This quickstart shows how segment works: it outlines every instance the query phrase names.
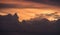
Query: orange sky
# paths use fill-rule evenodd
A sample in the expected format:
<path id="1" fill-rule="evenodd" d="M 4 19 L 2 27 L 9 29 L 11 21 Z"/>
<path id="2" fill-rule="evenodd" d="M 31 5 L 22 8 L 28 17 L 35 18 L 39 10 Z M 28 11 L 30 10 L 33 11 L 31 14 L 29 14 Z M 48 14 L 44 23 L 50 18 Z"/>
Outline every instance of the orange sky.
<path id="1" fill-rule="evenodd" d="M 16 6 L 17 8 L 3 8 L 3 9 L 0 9 L 0 15 L 6 15 L 6 14 L 11 13 L 11 14 L 17 13 L 19 18 L 20 18 L 17 20 L 22 21 L 22 20 L 30 20 L 31 18 L 35 18 L 36 17 L 36 14 L 40 15 L 39 14 L 51 14 L 52 13 L 58 12 L 58 14 L 56 14 L 56 15 L 59 15 L 60 16 L 60 7 L 57 7 L 57 6 L 52 6 L 53 5 L 43 4 L 43 3 L 36 3 L 36 2 L 17 1 L 16 0 L 14 1 L 14 0 L 9 0 L 7 1 L 7 0 L 3 0 L 2 1 L 0 0 L 0 3 L 4 3 L 4 4 L 14 4 L 14 6 Z M 43 17 L 47 18 L 48 20 L 52 21 L 52 20 L 57 20 L 54 18 L 55 16 L 46 16 L 47 15 L 43 16 Z M 20 7 L 26 7 L 26 8 L 20 8 Z M 29 8 L 27 8 L 28 6 Z M 35 7 L 34 9 L 33 7 Z M 55 15 L 55 14 L 54 14 Z M 58 19 L 58 18 L 57 18 Z"/>
<path id="2" fill-rule="evenodd" d="M 0 14 L 0 15 L 4 14 L 2 15 L 10 13 L 13 15 L 15 13 L 17 13 L 19 17 L 19 21 L 26 20 L 31 20 L 29 19 L 37 17 L 36 14 L 40 15 L 41 14 L 50 14 L 56 12 L 57 12 L 59 13 L 55 15 L 60 15 L 60 12 L 58 10 L 54 9 L 53 10 L 49 9 L 39 9 L 35 8 L 37 9 L 33 8 L 22 8 L 24 9 L 20 8 L 7 8 L 3 9 L 0 9 L 0 11 L 2 11 Z M 42 16 L 44 17 L 51 21 L 52 20 L 54 20 L 54 16 Z"/>

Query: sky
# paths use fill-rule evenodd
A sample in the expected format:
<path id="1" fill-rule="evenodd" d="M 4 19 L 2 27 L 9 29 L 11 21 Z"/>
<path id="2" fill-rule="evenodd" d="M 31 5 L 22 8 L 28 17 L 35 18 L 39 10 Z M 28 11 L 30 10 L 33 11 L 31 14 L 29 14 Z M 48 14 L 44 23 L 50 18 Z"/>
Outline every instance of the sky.
<path id="1" fill-rule="evenodd" d="M 14 13 L 18 13 L 17 14 L 19 18 L 18 19 L 19 21 L 26 20 L 31 20 L 29 19 L 34 18 L 38 16 L 42 16 L 43 19 L 43 17 L 46 18 L 51 21 L 55 20 L 60 19 L 60 3 L 59 5 L 60 1 L 58 0 L 0 0 L 0 15 L 5 15 L 9 14 L 9 13 L 13 15 Z M 43 14 L 45 16 L 40 15 Z M 37 15 L 36 16 L 36 14 L 37 14 Z M 56 15 L 57 15 L 57 16 L 56 17 Z"/>

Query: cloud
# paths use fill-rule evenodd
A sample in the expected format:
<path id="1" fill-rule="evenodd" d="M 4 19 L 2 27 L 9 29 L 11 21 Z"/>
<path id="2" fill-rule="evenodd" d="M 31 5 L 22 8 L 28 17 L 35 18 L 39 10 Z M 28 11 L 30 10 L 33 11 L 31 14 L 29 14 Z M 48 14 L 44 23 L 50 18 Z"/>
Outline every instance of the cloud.
<path id="1" fill-rule="evenodd" d="M 60 0 L 50 0 L 51 2 L 55 2 L 59 3 L 60 1 Z"/>
<path id="2" fill-rule="evenodd" d="M 25 0 L 27 1 L 36 2 L 37 3 L 41 3 L 51 5 L 60 6 L 60 0 Z"/>
<path id="3" fill-rule="evenodd" d="M 38 0 L 30 0 L 29 2 L 28 0 L 15 0 L 14 2 L 13 0 L 8 0 L 8 1 L 7 0 L 6 1 L 4 0 L 4 1 L 0 1 L 0 8 L 3 8 L 2 11 L 1 11 L 1 9 L 0 9 L 0 12 L 4 12 L 4 13 L 11 13 L 14 14 L 15 11 L 18 12 L 19 16 L 21 19 L 18 20 L 23 20 L 23 19 L 26 19 L 27 20 L 27 19 L 30 19 L 32 17 L 34 18 L 35 17 L 35 14 L 40 14 L 42 12 L 42 13 L 51 13 L 51 12 L 55 12 L 57 10 L 60 11 L 60 8 L 58 6 L 56 7 L 55 6 L 52 6 L 52 3 L 50 3 L 51 1 L 48 2 L 46 4 L 45 1 L 41 1 L 41 0 L 38 1 Z M 52 14 L 48 14 L 48 16 L 50 16 L 51 17 Z M 7 8 L 7 9 L 4 9 L 4 8 Z M 9 8 L 11 8 L 11 10 Z M 21 10 L 20 8 L 22 8 Z M 45 17 L 47 17 L 46 15 Z M 56 4 L 54 3 L 54 4 Z M 15 8 L 13 9 L 13 8 Z M 28 8 L 30 8 L 28 9 Z M 52 10 L 54 10 L 52 11 Z M 32 14 L 30 15 L 30 14 Z M 58 4 L 57 4 L 58 5 Z M 58 7 L 58 8 L 57 7 Z M 23 9 L 24 8 L 24 9 Z M 25 8 L 26 8 L 26 9 Z M 24 12 L 24 13 L 23 13 Z M 60 14 L 59 14 L 60 15 Z M 48 18 L 49 19 L 49 18 Z"/>
<path id="4" fill-rule="evenodd" d="M 45 2 L 54 2 L 59 3 L 60 1 L 60 0 L 25 0 L 27 1 L 38 2 L 38 3 Z"/>
<path id="5" fill-rule="evenodd" d="M 30 2 L 18 2 L 14 3 L 0 3 L 0 8 L 48 8 L 53 7 L 48 5 L 42 4 L 41 4 Z"/>
<path id="6" fill-rule="evenodd" d="M 47 0 L 0 0 L 0 8 L 48 8 L 56 6 L 57 4 L 57 7 L 60 7 L 59 4 L 60 6 L 60 4 L 54 3 L 50 3 L 50 1 L 46 3 L 46 1 L 49 1 Z M 52 6 L 53 4 L 54 6 Z"/>
<path id="7" fill-rule="evenodd" d="M 58 12 L 53 12 L 55 13 L 48 14 L 44 14 L 45 16 L 49 16 L 54 18 L 55 19 L 60 19 L 60 13 Z"/>
<path id="8" fill-rule="evenodd" d="M 0 8 L 7 8 L 10 7 L 8 8 L 17 7 L 13 4 L 8 4 L 0 3 Z"/>

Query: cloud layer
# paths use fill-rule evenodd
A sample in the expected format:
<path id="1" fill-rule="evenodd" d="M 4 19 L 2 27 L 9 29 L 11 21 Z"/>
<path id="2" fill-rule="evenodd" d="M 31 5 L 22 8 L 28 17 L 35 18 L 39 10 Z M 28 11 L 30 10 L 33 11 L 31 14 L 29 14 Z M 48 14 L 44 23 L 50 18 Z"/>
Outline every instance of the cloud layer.
<path id="1" fill-rule="evenodd" d="M 46 15 L 43 17 L 45 17 L 50 20 L 56 18 L 60 18 L 57 16 L 58 14 L 54 16 L 52 16 L 52 12 L 53 13 L 57 14 L 54 12 L 58 12 L 60 16 L 60 5 L 59 7 L 60 3 L 59 5 L 60 1 L 56 0 L 51 1 L 53 0 L 0 0 L 0 15 L 4 15 L 10 13 L 12 14 L 17 13 L 19 17 L 19 20 L 28 20 L 32 18 L 35 18 L 37 13 L 39 16 L 39 13 L 42 17 L 41 13 L 42 14 Z M 58 17 L 55 17 L 56 16 Z M 50 18 L 51 19 L 49 19 L 49 18 Z"/>
<path id="2" fill-rule="evenodd" d="M 37 8 L 4 8 L 4 9 L 0 9 L 0 15 L 9 14 L 9 13 L 11 14 L 14 15 L 14 13 L 17 13 L 19 18 L 19 21 L 22 21 L 22 20 L 30 20 L 31 18 L 34 18 L 38 16 L 41 16 L 50 20 L 54 20 L 55 18 L 58 19 L 60 15 L 60 10 L 57 9 L 50 9 L 50 8 L 47 9 L 47 8 L 43 8 L 43 9 L 37 9 Z M 58 12 L 57 14 L 56 12 Z M 44 14 L 45 16 L 43 16 Z M 38 15 L 35 14 L 38 14 Z M 40 15 L 43 14 L 43 15 Z M 57 16 L 58 15 L 58 16 Z M 57 17 L 56 17 L 57 16 Z"/>
<path id="3" fill-rule="evenodd" d="M 38 7 L 49 7 L 54 6 L 52 7 L 56 6 L 60 7 L 59 1 L 60 3 L 60 1 L 57 0 L 55 3 L 55 1 L 47 0 L 0 0 L 0 8 L 19 8 L 23 7 L 21 8 L 26 7 L 31 7 L 31 8 L 35 7 L 33 8 Z"/>

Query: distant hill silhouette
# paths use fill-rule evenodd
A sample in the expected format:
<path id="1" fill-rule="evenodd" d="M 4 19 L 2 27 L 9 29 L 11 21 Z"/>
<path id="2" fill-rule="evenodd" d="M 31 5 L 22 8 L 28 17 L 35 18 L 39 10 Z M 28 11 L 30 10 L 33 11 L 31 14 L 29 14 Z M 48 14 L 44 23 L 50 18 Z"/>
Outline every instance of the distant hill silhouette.
<path id="1" fill-rule="evenodd" d="M 26 20 L 28 21 L 24 20 L 21 22 L 18 21 L 18 17 L 16 13 L 12 16 L 13 15 L 9 14 L 5 16 L 1 16 L 0 14 L 0 31 L 13 31 L 26 32 L 45 32 L 45 33 L 49 32 L 53 33 L 60 32 L 60 19 L 54 22 L 50 22 L 49 20 L 45 18 L 41 19 L 34 18 L 33 20 Z M 36 19 L 38 20 L 35 20 Z"/>
<path id="2" fill-rule="evenodd" d="M 15 12 L 15 15 L 11 16 L 13 15 L 9 14 L 5 16 L 0 16 L 0 31 L 18 31 L 19 29 L 19 23 L 17 14 Z"/>
<path id="3" fill-rule="evenodd" d="M 22 24 L 22 28 L 24 31 L 33 32 L 52 32 L 50 33 L 55 32 L 56 33 L 57 32 L 56 29 L 57 31 L 55 23 L 50 22 L 48 19 L 42 18 L 44 19 L 38 20 L 40 19 L 36 20 L 32 20 L 28 21 L 23 20 L 21 26 Z M 37 18 L 36 17 L 36 19 L 37 19 Z"/>
<path id="4" fill-rule="evenodd" d="M 60 19 L 59 19 L 55 22 L 57 31 L 60 32 Z"/>

